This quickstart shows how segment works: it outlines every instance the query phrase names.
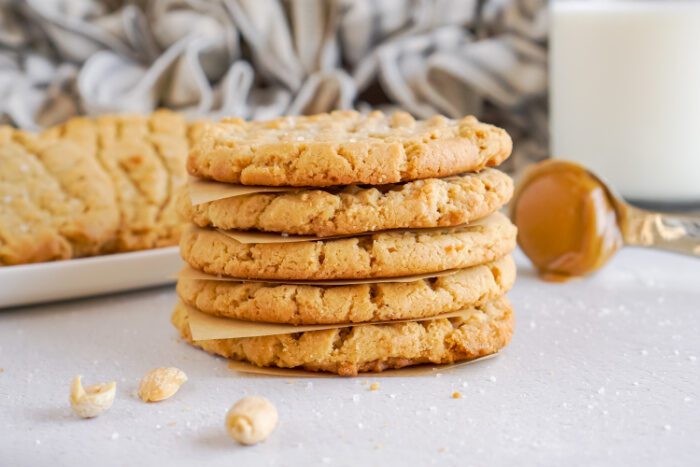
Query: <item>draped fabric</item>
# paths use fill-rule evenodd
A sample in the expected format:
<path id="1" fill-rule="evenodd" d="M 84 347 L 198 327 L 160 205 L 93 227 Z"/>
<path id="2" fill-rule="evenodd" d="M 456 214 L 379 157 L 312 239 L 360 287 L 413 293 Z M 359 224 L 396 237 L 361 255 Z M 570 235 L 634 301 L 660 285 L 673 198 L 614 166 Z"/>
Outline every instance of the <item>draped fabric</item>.
<path id="1" fill-rule="evenodd" d="M 0 0 L 0 122 L 37 130 L 75 115 L 123 112 L 148 112 L 161 106 L 175 109 L 192 118 L 218 118 L 225 115 L 259 120 L 282 114 L 306 114 L 346 108 L 402 108 L 421 118 L 438 112 L 455 118 L 469 113 L 507 128 L 517 144 L 511 169 L 543 157 L 547 151 L 546 82 L 547 0 L 105 0 Z"/>

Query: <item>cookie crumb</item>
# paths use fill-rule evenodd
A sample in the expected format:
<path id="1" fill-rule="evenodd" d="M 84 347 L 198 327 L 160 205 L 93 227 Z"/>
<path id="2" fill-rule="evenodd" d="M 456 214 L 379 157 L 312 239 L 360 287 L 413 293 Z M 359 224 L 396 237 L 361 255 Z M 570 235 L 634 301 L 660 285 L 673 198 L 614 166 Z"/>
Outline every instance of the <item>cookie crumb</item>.
<path id="1" fill-rule="evenodd" d="M 454 399 L 460 399 L 462 396 L 460 392 L 455 392 L 457 391 L 453 392 L 451 397 Z"/>
<path id="2" fill-rule="evenodd" d="M 374 382 L 369 386 L 369 390 L 372 391 L 376 391 L 380 388 L 380 384 L 376 382 Z"/>

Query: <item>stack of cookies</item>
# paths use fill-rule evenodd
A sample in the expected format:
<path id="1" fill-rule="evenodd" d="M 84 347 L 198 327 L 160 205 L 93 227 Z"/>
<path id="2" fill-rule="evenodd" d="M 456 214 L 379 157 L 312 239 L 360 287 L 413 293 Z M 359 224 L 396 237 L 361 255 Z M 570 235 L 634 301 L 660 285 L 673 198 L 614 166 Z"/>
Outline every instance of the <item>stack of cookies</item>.
<path id="1" fill-rule="evenodd" d="M 515 281 L 515 267 L 510 254 L 515 247 L 516 229 L 498 210 L 511 198 L 513 186 L 510 177 L 494 168 L 510 155 L 512 144 L 506 131 L 468 117 L 456 121 L 437 116 L 421 122 L 402 112 L 387 116 L 377 111 L 364 116 L 350 111 L 256 122 L 230 119 L 203 129 L 188 156 L 188 171 L 193 176 L 225 184 L 258 186 L 255 192 L 193 205 L 186 189 L 179 198 L 178 210 L 192 225 L 181 235 L 181 255 L 191 268 L 209 276 L 182 277 L 176 286 L 180 299 L 171 320 L 186 340 L 212 353 L 264 367 L 300 368 L 349 375 L 425 363 L 440 364 L 472 359 L 497 352 L 509 342 L 513 327 L 512 308 L 505 295 Z M 289 333 L 252 337 L 193 341 L 187 318 L 190 310 L 226 318 L 289 325 Z M 244 243 L 230 236 L 231 231 L 254 231 L 277 235 L 280 242 Z M 293 326 L 303 324 L 338 325 L 331 329 L 295 333 Z"/>

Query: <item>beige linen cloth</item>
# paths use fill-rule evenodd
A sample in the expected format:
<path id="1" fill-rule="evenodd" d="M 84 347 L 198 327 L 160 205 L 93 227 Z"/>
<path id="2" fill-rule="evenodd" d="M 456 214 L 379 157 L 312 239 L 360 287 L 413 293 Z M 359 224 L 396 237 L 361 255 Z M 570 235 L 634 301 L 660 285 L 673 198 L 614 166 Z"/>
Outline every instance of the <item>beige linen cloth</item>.
<path id="1" fill-rule="evenodd" d="M 32 0 L 0 0 L 0 121 L 31 129 L 56 123 L 74 115 L 113 112 L 147 112 L 159 107 L 171 107 L 193 117 L 215 118 L 232 115 L 258 119 L 284 114 L 305 114 L 345 108 L 401 107 L 422 118 L 438 112 L 454 117 L 471 113 L 506 127 L 518 142 L 512 164 L 521 165 L 545 156 L 547 144 L 546 105 L 546 0 L 152 0 L 148 1 Z"/>

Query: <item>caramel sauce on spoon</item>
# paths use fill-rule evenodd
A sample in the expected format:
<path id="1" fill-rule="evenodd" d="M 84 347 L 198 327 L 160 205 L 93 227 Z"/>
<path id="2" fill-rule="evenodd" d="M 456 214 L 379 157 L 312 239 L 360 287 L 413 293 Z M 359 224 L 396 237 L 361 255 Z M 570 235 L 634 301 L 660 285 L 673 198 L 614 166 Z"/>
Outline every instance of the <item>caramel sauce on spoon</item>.
<path id="1" fill-rule="evenodd" d="M 522 176 L 511 205 L 511 218 L 518 228 L 518 243 L 537 269 L 542 278 L 549 281 L 564 281 L 589 274 L 604 265 L 623 245 L 623 235 L 620 225 L 616 201 L 603 183 L 586 169 L 573 163 L 557 160 L 548 160 L 533 166 Z"/>

